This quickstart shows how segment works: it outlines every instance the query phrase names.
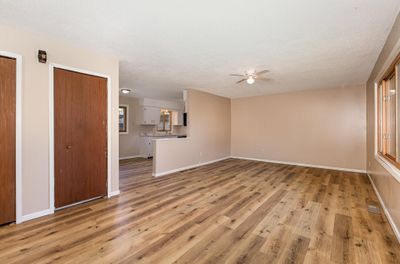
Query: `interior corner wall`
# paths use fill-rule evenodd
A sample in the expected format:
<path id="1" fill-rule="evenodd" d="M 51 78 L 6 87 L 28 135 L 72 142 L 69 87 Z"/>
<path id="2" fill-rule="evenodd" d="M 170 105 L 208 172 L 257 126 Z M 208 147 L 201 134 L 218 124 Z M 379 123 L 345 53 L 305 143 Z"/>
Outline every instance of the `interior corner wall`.
<path id="1" fill-rule="evenodd" d="M 375 125 L 376 121 L 375 116 L 375 82 L 380 72 L 384 71 L 387 63 L 391 63 L 400 52 L 400 14 L 399 14 L 382 50 L 371 74 L 367 84 L 367 165 L 367 171 L 371 177 L 384 204 L 394 224 L 397 228 L 398 231 L 400 227 L 400 183 L 375 159 Z"/>
<path id="2" fill-rule="evenodd" d="M 228 157 L 230 156 L 231 103 L 230 99 L 215 95 L 195 90 L 188 90 L 187 95 L 187 107 L 188 119 L 187 138 L 167 139 L 160 139 L 154 140 L 153 148 L 154 150 L 153 169 L 153 173 L 157 176 L 181 169 L 190 167 Z"/>
<path id="3" fill-rule="evenodd" d="M 22 213 L 23 217 L 29 215 L 38 215 L 50 208 L 50 196 L 49 191 L 50 185 L 49 162 L 50 158 L 49 149 L 49 64 L 54 63 L 103 74 L 111 77 L 111 119 L 109 123 L 111 127 L 111 191 L 116 192 L 119 188 L 119 166 L 118 162 L 119 152 L 118 112 L 119 90 L 119 61 L 115 57 L 93 52 L 53 38 L 43 33 L 27 31 L 3 25 L 0 25 L 0 33 L 2 37 L 0 43 L 0 50 L 15 53 L 22 56 Z M 38 63 L 37 54 L 38 48 L 47 51 L 48 57 L 47 64 Z"/>
<path id="4" fill-rule="evenodd" d="M 366 167 L 366 142 L 365 85 L 358 86 L 300 91 L 279 94 L 233 99 L 231 104 L 232 110 L 232 135 L 231 140 L 232 156 L 289 163 L 305 164 L 316 166 L 365 171 Z"/>

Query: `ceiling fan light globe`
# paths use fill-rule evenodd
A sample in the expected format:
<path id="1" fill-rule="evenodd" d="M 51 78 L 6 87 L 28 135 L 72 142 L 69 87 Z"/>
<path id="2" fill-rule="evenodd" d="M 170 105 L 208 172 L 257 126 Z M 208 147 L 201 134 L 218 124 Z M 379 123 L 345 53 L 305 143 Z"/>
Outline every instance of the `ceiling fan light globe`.
<path id="1" fill-rule="evenodd" d="M 129 94 L 131 91 L 130 89 L 121 89 L 121 93 L 125 94 Z"/>
<path id="2" fill-rule="evenodd" d="M 249 84 L 253 84 L 255 82 L 254 78 L 251 77 L 249 78 L 245 81 Z"/>

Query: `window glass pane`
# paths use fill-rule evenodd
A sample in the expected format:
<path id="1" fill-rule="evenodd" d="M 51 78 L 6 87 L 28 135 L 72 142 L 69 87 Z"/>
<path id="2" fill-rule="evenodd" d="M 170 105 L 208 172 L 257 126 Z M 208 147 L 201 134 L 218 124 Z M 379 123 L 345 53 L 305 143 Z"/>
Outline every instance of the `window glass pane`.
<path id="1" fill-rule="evenodd" d="M 119 107 L 119 132 L 127 132 L 126 125 L 126 107 Z"/>
<path id="2" fill-rule="evenodd" d="M 377 103 L 377 115 L 378 121 L 377 130 L 378 136 L 377 134 L 378 146 L 378 152 L 382 153 L 383 152 L 382 145 L 383 140 L 382 137 L 383 130 L 382 127 L 382 107 L 383 101 L 382 90 L 383 88 L 381 83 L 378 88 L 377 94 L 378 98 Z"/>
<path id="3" fill-rule="evenodd" d="M 396 85 L 395 76 L 394 76 L 388 80 L 387 93 L 388 98 L 387 103 L 387 149 L 387 154 L 388 154 L 394 158 L 396 158 Z"/>

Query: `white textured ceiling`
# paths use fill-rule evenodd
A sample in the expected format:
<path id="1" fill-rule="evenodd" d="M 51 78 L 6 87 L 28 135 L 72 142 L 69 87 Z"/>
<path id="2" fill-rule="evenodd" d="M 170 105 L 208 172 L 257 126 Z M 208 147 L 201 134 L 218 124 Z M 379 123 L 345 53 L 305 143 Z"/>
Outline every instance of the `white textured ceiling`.
<path id="1" fill-rule="evenodd" d="M 400 9 L 400 0 L 201 0 L 161 0 L 157 1 L 99 0 L 0 0 L 0 23 L 43 31 L 67 41 L 114 54 L 120 58 L 120 86 L 133 89 L 135 95 L 159 98 L 177 98 L 185 87 L 198 89 L 229 97 L 240 97 L 305 89 L 326 88 L 365 83 Z M 236 78 L 230 77 L 228 73 L 241 73 L 249 69 L 269 69 L 271 82 L 235 85 Z"/>

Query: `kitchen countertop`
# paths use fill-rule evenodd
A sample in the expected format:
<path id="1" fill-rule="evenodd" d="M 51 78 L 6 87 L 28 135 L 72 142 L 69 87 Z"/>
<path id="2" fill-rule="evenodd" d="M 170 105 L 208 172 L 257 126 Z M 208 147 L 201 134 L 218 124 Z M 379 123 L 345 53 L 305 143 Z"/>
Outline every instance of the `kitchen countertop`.
<path id="1" fill-rule="evenodd" d="M 160 141 L 176 140 L 188 139 L 187 138 L 187 136 L 183 137 L 179 137 L 176 136 L 172 137 L 153 137 L 153 140 Z"/>
<path id="2" fill-rule="evenodd" d="M 187 136 L 184 133 L 183 135 L 173 134 L 157 135 L 147 134 L 149 135 L 141 135 L 141 137 L 146 137 L 159 138 L 163 139 L 161 138 L 183 138 Z"/>

